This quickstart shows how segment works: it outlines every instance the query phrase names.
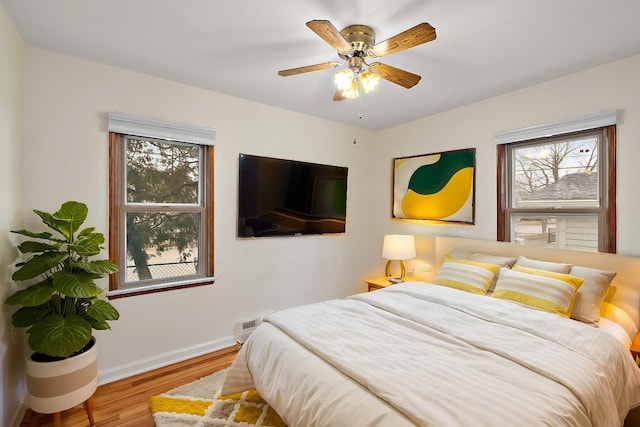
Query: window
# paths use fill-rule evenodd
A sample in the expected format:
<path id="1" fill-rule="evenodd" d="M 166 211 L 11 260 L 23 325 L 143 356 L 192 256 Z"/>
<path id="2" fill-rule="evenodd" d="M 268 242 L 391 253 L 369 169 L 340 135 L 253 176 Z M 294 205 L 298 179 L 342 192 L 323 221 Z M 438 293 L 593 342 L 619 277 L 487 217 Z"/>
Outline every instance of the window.
<path id="1" fill-rule="evenodd" d="M 572 132 L 563 132 L 553 135 L 499 144 L 497 148 L 498 158 L 498 193 L 497 240 L 577 250 L 608 252 L 615 253 L 616 249 L 615 164 L 616 124 Z"/>
<path id="2" fill-rule="evenodd" d="M 189 133 L 192 128 L 114 114 L 109 114 L 110 198 L 109 249 L 110 257 L 119 265 L 119 271 L 110 278 L 110 298 L 213 283 L 213 147 L 209 140 L 213 137 L 202 139 Z"/>

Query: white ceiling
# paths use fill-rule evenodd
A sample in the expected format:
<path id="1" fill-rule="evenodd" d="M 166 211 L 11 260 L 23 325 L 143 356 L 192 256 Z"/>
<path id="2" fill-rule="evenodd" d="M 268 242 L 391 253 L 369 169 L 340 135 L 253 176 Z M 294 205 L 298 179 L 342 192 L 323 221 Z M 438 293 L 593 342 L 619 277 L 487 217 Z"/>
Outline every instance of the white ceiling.
<path id="1" fill-rule="evenodd" d="M 291 110 L 350 124 L 362 113 L 358 126 L 375 130 L 382 129 L 543 81 L 640 53 L 640 0 L 451 0 L 261 0 L 239 1 L 187 0 L 2 0 L 12 19 L 28 45 L 52 50 Z M 376 41 L 382 41 L 421 22 L 428 22 L 437 29 L 437 40 L 382 58 L 378 61 L 422 75 L 422 81 L 409 90 L 383 80 L 375 92 L 359 99 L 334 102 L 333 69 L 285 77 L 277 76 L 277 70 L 337 60 L 336 52 L 304 24 L 313 19 L 329 19 L 338 30 L 350 24 L 369 24 L 376 32 Z"/>

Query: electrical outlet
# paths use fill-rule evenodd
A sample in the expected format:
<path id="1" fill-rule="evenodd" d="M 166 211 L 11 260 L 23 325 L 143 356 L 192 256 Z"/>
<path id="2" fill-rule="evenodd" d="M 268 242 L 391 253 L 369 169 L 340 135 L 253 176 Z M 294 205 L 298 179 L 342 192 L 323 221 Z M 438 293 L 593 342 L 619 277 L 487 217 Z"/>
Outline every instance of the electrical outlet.
<path id="1" fill-rule="evenodd" d="M 428 265 L 423 267 L 422 268 L 421 270 L 425 272 L 431 272 L 431 266 Z"/>
<path id="2" fill-rule="evenodd" d="M 414 273 L 414 267 L 408 267 L 406 270 L 408 275 L 413 275 Z"/>

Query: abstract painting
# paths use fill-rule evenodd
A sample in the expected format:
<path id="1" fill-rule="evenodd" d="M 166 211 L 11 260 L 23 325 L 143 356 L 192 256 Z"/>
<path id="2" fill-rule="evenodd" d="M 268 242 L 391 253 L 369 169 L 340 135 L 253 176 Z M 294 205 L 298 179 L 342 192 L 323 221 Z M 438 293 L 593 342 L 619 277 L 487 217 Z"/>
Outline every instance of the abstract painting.
<path id="1" fill-rule="evenodd" d="M 393 218 L 437 221 L 470 224 L 474 224 L 475 204 L 475 148 L 457 150 L 393 159 Z"/>

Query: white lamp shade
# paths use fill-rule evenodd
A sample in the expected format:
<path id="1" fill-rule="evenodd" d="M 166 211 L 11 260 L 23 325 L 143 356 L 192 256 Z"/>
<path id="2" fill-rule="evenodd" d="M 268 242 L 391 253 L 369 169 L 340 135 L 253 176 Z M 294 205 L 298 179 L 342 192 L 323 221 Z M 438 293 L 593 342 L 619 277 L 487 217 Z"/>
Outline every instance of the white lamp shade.
<path id="1" fill-rule="evenodd" d="M 413 235 L 385 235 L 383 244 L 382 257 L 389 260 L 404 260 L 411 259 L 416 257 L 415 244 L 415 240 Z"/>

